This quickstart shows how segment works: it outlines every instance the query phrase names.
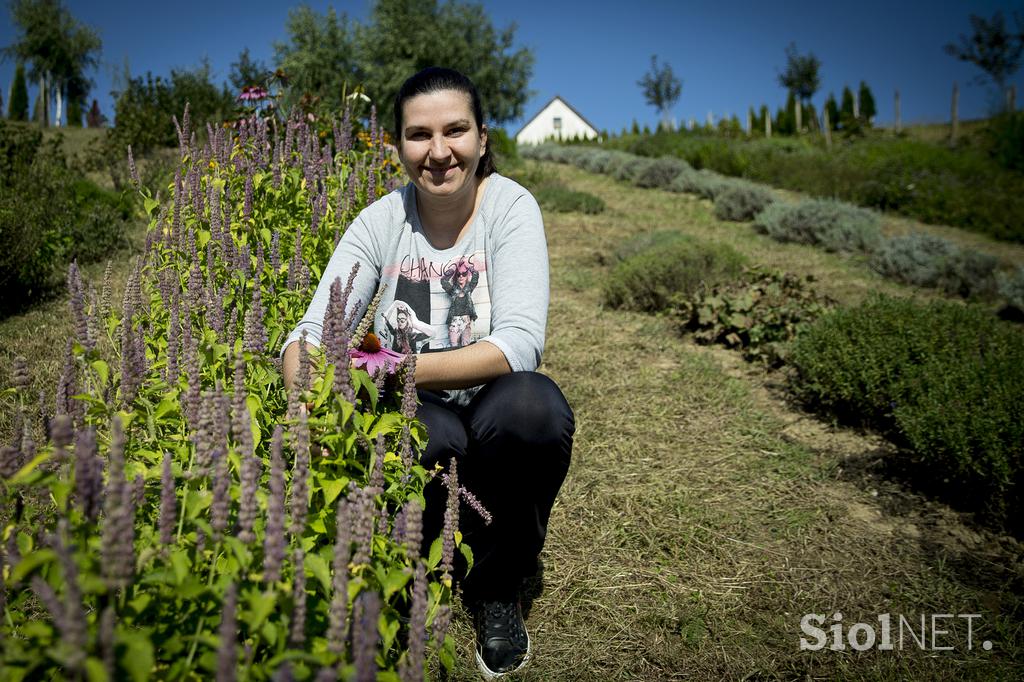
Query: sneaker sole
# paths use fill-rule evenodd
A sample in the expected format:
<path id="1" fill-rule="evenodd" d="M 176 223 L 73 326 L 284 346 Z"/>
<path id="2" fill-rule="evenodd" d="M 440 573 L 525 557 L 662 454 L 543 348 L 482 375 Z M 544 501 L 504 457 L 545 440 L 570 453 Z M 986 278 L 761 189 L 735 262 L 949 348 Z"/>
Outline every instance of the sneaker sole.
<path id="1" fill-rule="evenodd" d="M 527 631 L 527 650 L 523 659 L 517 667 L 511 670 L 503 672 L 496 672 L 489 669 L 483 660 L 478 650 L 474 647 L 476 663 L 480 672 L 486 680 L 496 680 L 515 673 L 523 669 L 530 662 L 532 654 L 530 637 Z"/>

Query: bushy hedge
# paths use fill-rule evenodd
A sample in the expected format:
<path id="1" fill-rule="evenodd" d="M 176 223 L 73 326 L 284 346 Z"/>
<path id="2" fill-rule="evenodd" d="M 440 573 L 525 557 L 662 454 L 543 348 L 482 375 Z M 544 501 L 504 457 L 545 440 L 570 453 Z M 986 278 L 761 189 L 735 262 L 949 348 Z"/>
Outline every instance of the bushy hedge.
<path id="1" fill-rule="evenodd" d="M 706 242 L 678 233 L 678 237 L 664 234 L 651 238 L 651 245 L 627 256 L 614 266 L 603 288 L 604 301 L 609 306 L 640 311 L 655 312 L 665 309 L 674 298 L 690 296 L 703 287 L 710 287 L 737 276 L 745 263 L 743 256 L 727 245 Z"/>
<path id="2" fill-rule="evenodd" d="M 819 245 L 829 251 L 848 252 L 869 252 L 881 242 L 880 220 L 877 214 L 842 202 L 831 200 L 809 200 L 797 203 L 773 203 L 758 215 L 754 224 L 757 229 L 780 241 Z"/>
<path id="3" fill-rule="evenodd" d="M 1022 120 L 1019 115 L 994 122 L 990 157 L 972 149 L 958 149 L 911 139 L 875 137 L 844 141 L 829 152 L 815 137 L 737 139 L 686 131 L 660 131 L 650 136 L 629 136 L 605 142 L 605 146 L 651 157 L 675 156 L 698 169 L 707 169 L 821 197 L 836 198 L 867 207 L 892 211 L 927 222 L 952 225 L 988 234 L 998 239 L 1024 242 L 1024 178 L 1011 170 L 1021 157 Z"/>
<path id="4" fill-rule="evenodd" d="M 637 186 L 645 188 L 667 188 L 679 174 L 691 169 L 689 165 L 677 159 L 662 158 L 655 160 L 649 164 L 640 166 L 634 173 L 632 180 Z"/>
<path id="5" fill-rule="evenodd" d="M 7 292 L 0 303 L 0 315 L 7 315 L 22 309 L 51 293 L 63 280 L 67 264 L 73 259 L 83 263 L 101 259 L 127 244 L 127 229 L 133 209 L 125 196 L 102 189 L 70 169 L 60 148 L 61 142 L 59 137 L 43 143 L 41 132 L 25 124 L 10 124 L 0 121 L 0 266 L 0 288 Z"/>
<path id="6" fill-rule="evenodd" d="M 837 310 L 812 325 L 796 342 L 789 360 L 796 371 L 792 389 L 809 405 L 846 420 L 879 428 L 904 445 L 917 465 L 916 475 L 962 502 L 982 509 L 1005 523 L 1018 516 L 1024 451 L 1024 334 L 1019 328 L 1000 321 L 985 310 L 950 302 L 919 303 L 912 300 L 877 296 L 854 308 Z"/>

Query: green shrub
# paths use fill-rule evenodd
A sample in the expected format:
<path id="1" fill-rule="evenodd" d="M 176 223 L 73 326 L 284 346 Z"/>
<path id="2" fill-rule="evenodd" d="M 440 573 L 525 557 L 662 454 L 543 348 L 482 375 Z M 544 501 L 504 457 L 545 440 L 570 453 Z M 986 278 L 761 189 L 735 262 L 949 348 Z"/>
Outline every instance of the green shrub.
<path id="1" fill-rule="evenodd" d="M 761 360 L 777 366 L 786 359 L 788 343 L 835 303 L 828 298 L 815 294 L 812 276 L 802 278 L 782 271 L 748 267 L 741 280 L 723 284 L 708 291 L 699 291 L 691 298 L 679 300 L 677 307 L 684 329 L 693 332 L 695 340 L 702 343 L 716 343 L 741 350 L 747 360 Z"/>
<path id="2" fill-rule="evenodd" d="M 710 287 L 737 276 L 744 263 L 743 256 L 727 245 L 705 242 L 686 236 L 676 239 L 668 239 L 654 247 L 638 252 L 615 265 L 604 286 L 604 300 L 608 306 L 651 312 L 664 310 L 675 297 L 688 297 L 704 287 Z"/>
<path id="3" fill-rule="evenodd" d="M 22 126 L 0 124 L 0 162 L 5 172 L 0 175 L 0 287 L 11 293 L 0 300 L 0 316 L 17 312 L 56 290 L 63 281 L 67 262 L 76 259 L 83 263 L 109 257 L 112 252 L 127 244 L 126 227 L 133 208 L 121 195 L 104 190 L 69 169 L 61 149 L 61 140 L 59 135 L 44 143 L 38 134 Z"/>
<path id="4" fill-rule="evenodd" d="M 604 202 L 601 198 L 585 192 L 572 190 L 560 184 L 548 183 L 538 188 L 533 194 L 543 209 L 559 212 L 578 212 L 586 214 L 597 214 L 603 212 L 606 207 Z"/>
<path id="5" fill-rule="evenodd" d="M 980 507 L 1002 521 L 1014 518 L 1019 502 L 1024 442 L 1024 333 L 998 319 L 985 309 L 944 301 L 923 304 L 910 300 L 877 296 L 854 308 L 832 312 L 811 326 L 794 344 L 791 361 L 796 371 L 792 388 L 807 404 L 845 420 L 877 427 L 906 447 L 920 482 L 937 485 L 960 502 Z"/>
<path id="6" fill-rule="evenodd" d="M 882 275 L 901 282 L 917 286 L 939 288 L 947 293 L 967 298 L 993 296 L 997 288 L 996 277 L 997 259 L 992 256 L 960 248 L 951 242 L 942 238 L 922 233 L 914 233 L 885 240 L 872 255 L 871 266 Z"/>
<path id="7" fill-rule="evenodd" d="M 1018 266 L 1015 271 L 1008 273 L 999 273 L 997 277 L 998 294 L 1005 301 L 1006 313 L 1016 319 L 1024 321 L 1024 266 Z"/>
<path id="8" fill-rule="evenodd" d="M 494 155 L 497 164 L 500 166 L 505 163 L 513 164 L 518 161 L 519 157 L 516 141 L 502 128 L 498 127 L 490 127 L 488 130 L 488 147 Z"/>
<path id="9" fill-rule="evenodd" d="M 665 158 L 659 158 L 648 164 L 638 166 L 634 174 L 633 181 L 637 186 L 645 188 L 665 188 L 681 173 L 690 169 L 689 165 L 679 159 Z"/>
<path id="10" fill-rule="evenodd" d="M 728 179 L 713 171 L 689 169 L 679 173 L 667 187 L 668 191 L 696 194 L 703 198 L 712 200 L 729 186 Z"/>
<path id="11" fill-rule="evenodd" d="M 912 233 L 886 240 L 880 245 L 872 256 L 870 263 L 872 268 L 885 277 L 916 286 L 929 287 L 937 287 L 943 272 L 945 261 L 956 252 L 957 246 L 948 240 L 924 233 Z"/>
<path id="12" fill-rule="evenodd" d="M 652 159 L 634 156 L 620 163 L 612 172 L 612 176 L 617 180 L 627 182 L 634 182 L 637 177 L 644 172 L 655 163 Z"/>
<path id="13" fill-rule="evenodd" d="M 880 223 L 877 214 L 842 202 L 831 200 L 811 200 L 798 203 L 773 203 L 757 216 L 754 227 L 779 241 L 819 245 L 829 251 L 848 252 L 873 250 L 881 240 Z"/>
<path id="14" fill-rule="evenodd" d="M 736 221 L 750 221 L 775 200 L 770 191 L 760 185 L 736 182 L 717 195 L 714 200 L 715 215 L 719 220 Z"/>
<path id="15" fill-rule="evenodd" d="M 999 164 L 1008 169 L 1024 173 L 1024 112 L 1011 112 L 1002 114 L 991 121 L 984 131 L 989 153 Z"/>

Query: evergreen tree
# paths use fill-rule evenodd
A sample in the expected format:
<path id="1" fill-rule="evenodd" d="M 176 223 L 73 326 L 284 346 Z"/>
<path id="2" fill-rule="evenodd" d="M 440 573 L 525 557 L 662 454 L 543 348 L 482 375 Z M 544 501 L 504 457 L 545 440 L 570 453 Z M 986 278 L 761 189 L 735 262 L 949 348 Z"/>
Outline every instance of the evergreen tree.
<path id="1" fill-rule="evenodd" d="M 859 88 L 859 113 L 865 125 L 870 127 L 874 118 L 877 113 L 875 101 L 872 93 L 865 81 L 861 81 Z"/>
<path id="2" fill-rule="evenodd" d="M 848 86 L 844 86 L 841 98 L 839 117 L 841 125 L 845 128 L 851 125 L 854 119 L 854 99 L 853 94 Z"/>
<path id="3" fill-rule="evenodd" d="M 92 104 L 86 116 L 86 125 L 90 128 L 100 128 L 106 123 L 107 119 L 101 112 L 97 100 L 93 99 Z"/>
<path id="4" fill-rule="evenodd" d="M 239 55 L 238 60 L 230 65 L 229 81 L 236 93 L 240 93 L 246 86 L 265 86 L 270 72 L 263 60 L 253 60 L 250 55 L 249 47 L 245 47 Z"/>
<path id="5" fill-rule="evenodd" d="M 10 99 L 8 106 L 7 117 L 12 120 L 25 121 L 28 119 L 28 111 L 29 105 L 24 66 L 19 63 L 16 69 L 11 91 Z"/>
<path id="6" fill-rule="evenodd" d="M 1000 95 L 1005 91 L 1006 81 L 1019 69 L 1024 48 L 1024 20 L 1017 14 L 1018 35 L 1007 29 L 1002 11 L 997 11 L 990 20 L 973 14 L 968 17 L 974 32 L 969 36 L 961 33 L 958 44 L 950 43 L 943 47 L 946 53 L 960 60 L 973 64 L 983 71 L 996 87 Z M 984 81 L 984 77 L 979 76 L 978 81 Z"/>
<path id="7" fill-rule="evenodd" d="M 67 125 L 70 127 L 82 127 L 83 119 L 82 101 L 77 98 L 69 100 L 67 112 Z"/>
<path id="8" fill-rule="evenodd" d="M 791 43 L 786 49 L 787 61 L 786 70 L 778 77 L 779 83 L 789 91 L 796 94 L 804 105 L 808 102 L 820 86 L 820 72 L 821 62 L 812 52 L 801 56 L 797 51 L 795 43 Z"/>
<path id="9" fill-rule="evenodd" d="M 633 119 L 632 124 L 631 133 L 634 135 L 639 135 L 641 131 L 640 130 L 639 125 L 636 119 Z"/>
<path id="10" fill-rule="evenodd" d="M 829 123 L 831 130 L 838 130 L 840 114 L 836 100 L 833 93 L 830 93 L 826 101 L 825 108 L 829 118 Z M 852 112 L 852 99 L 851 101 L 851 114 Z"/>

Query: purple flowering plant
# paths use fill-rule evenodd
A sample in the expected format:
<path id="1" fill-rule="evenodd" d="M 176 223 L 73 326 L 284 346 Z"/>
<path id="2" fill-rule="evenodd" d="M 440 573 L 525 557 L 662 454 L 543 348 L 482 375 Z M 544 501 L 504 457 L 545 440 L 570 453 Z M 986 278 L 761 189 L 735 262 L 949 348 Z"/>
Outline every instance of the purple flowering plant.
<path id="1" fill-rule="evenodd" d="M 120 307 L 111 305 L 109 288 L 87 299 L 77 267 L 69 276 L 76 331 L 55 398 L 38 407 L 25 376 L 0 394 L 0 404 L 17 415 L 18 431 L 0 460 L 0 604 L 0 679 L 271 679 L 287 665 L 295 680 L 334 675 L 347 680 L 375 668 L 389 680 L 420 680 L 439 665 L 451 667 L 455 641 L 444 637 L 451 596 L 441 549 L 454 543 L 472 565 L 472 554 L 454 526 L 421 557 L 418 540 L 425 486 L 432 476 L 413 453 L 425 444 L 425 430 L 415 418 L 414 358 L 387 364 L 394 381 L 378 382 L 347 352 L 353 339 L 365 338 L 366 321 L 347 313 L 343 300 L 324 323 L 341 350 L 325 353 L 307 348 L 302 385 L 289 396 L 284 387 L 278 355 L 285 338 L 303 314 L 338 233 L 395 178 L 395 170 L 370 148 L 355 147 L 349 117 L 334 125 L 334 149 L 301 117 L 275 120 L 253 117 L 234 128 L 208 126 L 204 141 L 192 133 L 187 110 L 181 121 L 181 165 L 162 202 L 139 187 L 143 209 L 151 219 L 144 252 L 134 265 Z"/>

